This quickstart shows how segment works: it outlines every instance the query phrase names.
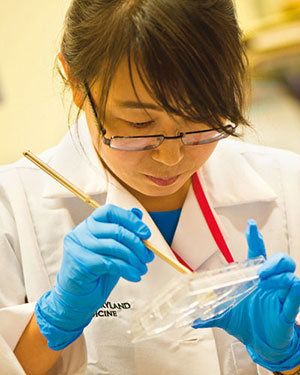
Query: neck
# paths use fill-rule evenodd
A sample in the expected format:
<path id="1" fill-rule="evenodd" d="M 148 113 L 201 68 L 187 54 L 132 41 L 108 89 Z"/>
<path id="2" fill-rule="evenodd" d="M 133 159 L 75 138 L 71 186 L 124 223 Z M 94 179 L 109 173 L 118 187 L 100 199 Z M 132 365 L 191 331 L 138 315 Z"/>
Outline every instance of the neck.
<path id="1" fill-rule="evenodd" d="M 144 195 L 138 191 L 137 191 L 126 185 L 125 187 L 145 208 L 148 212 L 152 212 L 169 211 L 176 210 L 182 208 L 188 192 L 190 186 L 191 180 L 189 179 L 178 191 L 170 195 L 166 196 L 157 196 L 159 197 L 152 196 L 148 196 Z"/>

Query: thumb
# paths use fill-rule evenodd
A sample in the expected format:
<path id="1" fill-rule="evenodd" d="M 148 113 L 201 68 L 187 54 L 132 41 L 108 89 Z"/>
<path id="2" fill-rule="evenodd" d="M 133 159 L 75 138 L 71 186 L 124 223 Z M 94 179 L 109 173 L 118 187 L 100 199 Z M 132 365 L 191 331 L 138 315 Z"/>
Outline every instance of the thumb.
<path id="1" fill-rule="evenodd" d="M 248 226 L 245 232 L 246 237 L 248 245 L 248 259 L 255 258 L 262 255 L 266 260 L 266 252 L 262 234 L 259 232 L 255 221 L 256 220 L 250 219 L 248 221 Z"/>
<path id="2" fill-rule="evenodd" d="M 291 287 L 283 306 L 283 311 L 282 311 L 284 315 L 286 320 L 289 322 L 294 322 L 299 312 L 300 300 L 300 279 L 294 275 L 294 281 L 292 287 Z"/>
<path id="3" fill-rule="evenodd" d="M 196 329 L 199 328 L 211 328 L 216 327 L 225 329 L 225 328 L 228 324 L 231 318 L 232 308 L 233 307 L 229 307 L 219 314 L 214 315 L 211 317 L 207 319 L 201 319 L 201 317 L 195 320 L 192 324 L 192 328 Z"/>
<path id="4" fill-rule="evenodd" d="M 140 219 L 142 219 L 143 215 L 143 213 L 140 209 L 136 208 L 132 208 L 130 211 L 134 214 Z"/>
<path id="5" fill-rule="evenodd" d="M 201 318 L 197 319 L 192 323 L 192 328 L 196 329 L 203 328 L 209 328 L 218 327 L 218 320 L 211 318 L 213 319 L 205 320 L 201 320 Z"/>

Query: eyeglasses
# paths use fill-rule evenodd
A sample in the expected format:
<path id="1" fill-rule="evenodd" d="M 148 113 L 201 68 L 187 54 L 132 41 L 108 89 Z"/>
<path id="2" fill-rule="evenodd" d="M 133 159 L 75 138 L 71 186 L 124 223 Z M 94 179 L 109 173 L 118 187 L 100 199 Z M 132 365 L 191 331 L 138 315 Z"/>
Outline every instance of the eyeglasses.
<path id="1" fill-rule="evenodd" d="M 224 132 L 219 132 L 213 129 L 205 130 L 183 133 L 176 136 L 153 135 L 141 136 L 131 136 L 127 137 L 119 136 L 114 136 L 107 138 L 103 135 L 103 143 L 113 149 L 127 151 L 140 151 L 154 149 L 158 147 L 166 140 L 177 139 L 181 139 L 181 141 L 184 145 L 191 146 L 206 144 L 215 142 L 221 139 L 228 137 L 228 134 Z M 227 125 L 226 127 L 233 129 L 233 126 Z"/>
<path id="2" fill-rule="evenodd" d="M 222 129 L 211 129 L 188 132 L 182 132 L 175 136 L 165 136 L 161 134 L 155 135 L 133 136 L 113 136 L 109 138 L 105 138 L 106 130 L 99 122 L 97 114 L 90 91 L 87 85 L 85 85 L 86 91 L 96 119 L 101 131 L 103 143 L 113 149 L 124 151 L 142 151 L 154 149 L 158 147 L 166 140 L 180 139 L 183 144 L 187 146 L 193 146 L 207 144 L 215 142 L 228 137 L 229 135 L 234 133 L 236 126 L 231 124 L 225 126 L 227 133 Z"/>

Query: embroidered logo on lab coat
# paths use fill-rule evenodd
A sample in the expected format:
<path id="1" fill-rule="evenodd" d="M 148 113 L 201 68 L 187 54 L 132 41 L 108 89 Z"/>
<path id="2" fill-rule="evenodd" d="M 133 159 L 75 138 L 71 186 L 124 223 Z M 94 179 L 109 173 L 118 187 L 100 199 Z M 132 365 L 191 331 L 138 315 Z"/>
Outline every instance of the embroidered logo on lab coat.
<path id="1" fill-rule="evenodd" d="M 127 310 L 131 308 L 131 304 L 128 302 L 124 302 L 120 303 L 118 302 L 114 302 L 106 301 L 100 309 L 95 312 L 94 317 L 94 318 L 109 317 L 117 317 L 119 312 L 123 310 Z"/>

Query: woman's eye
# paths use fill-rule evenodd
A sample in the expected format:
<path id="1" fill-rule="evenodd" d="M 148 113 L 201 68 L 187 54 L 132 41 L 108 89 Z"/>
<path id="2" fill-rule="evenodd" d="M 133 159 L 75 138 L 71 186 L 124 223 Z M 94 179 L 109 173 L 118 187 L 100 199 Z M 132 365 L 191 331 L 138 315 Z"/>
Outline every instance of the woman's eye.
<path id="1" fill-rule="evenodd" d="M 151 121 L 141 122 L 127 122 L 131 125 L 135 127 L 145 127 L 153 123 L 152 119 Z"/>

